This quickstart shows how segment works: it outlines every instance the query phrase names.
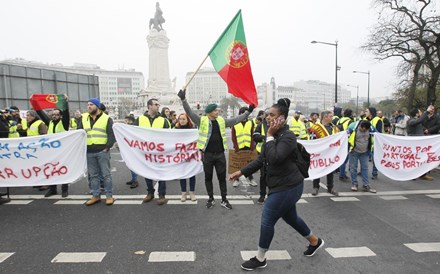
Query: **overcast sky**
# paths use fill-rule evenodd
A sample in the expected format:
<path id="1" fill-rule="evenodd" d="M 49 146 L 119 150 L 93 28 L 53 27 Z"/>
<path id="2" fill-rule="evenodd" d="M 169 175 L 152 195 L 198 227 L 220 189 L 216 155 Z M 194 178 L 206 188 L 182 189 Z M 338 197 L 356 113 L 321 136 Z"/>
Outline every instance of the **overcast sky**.
<path id="1" fill-rule="evenodd" d="M 275 77 L 277 85 L 288 85 L 300 80 L 320 80 L 334 84 L 335 47 L 321 44 L 310 44 L 312 40 L 334 43 L 338 39 L 338 63 L 341 68 L 338 77 L 339 84 L 360 85 L 359 96 L 367 96 L 367 75 L 351 73 L 355 70 L 371 72 L 370 97 L 391 96 L 396 84 L 395 68 L 397 61 L 375 62 L 372 56 L 360 50 L 360 46 L 365 40 L 377 17 L 370 0 L 260 0 L 223 0 L 219 1 L 197 0 L 161 0 L 160 5 L 166 22 L 163 26 L 170 40 L 169 55 L 170 79 L 177 77 L 178 88 L 184 84 L 186 72 L 195 70 L 237 11 L 241 8 L 251 64 L 256 85 L 270 81 L 270 77 Z M 149 18 L 154 17 L 156 1 L 142 0 L 78 0 L 74 1 L 60 0 L 11 0 L 2 2 L 0 13 L 0 24 L 2 29 L 0 47 L 0 59 L 20 58 L 52 64 L 72 65 L 76 62 L 98 64 L 102 69 L 134 68 L 148 78 L 148 49 L 146 40 Z M 210 66 L 209 58 L 205 65 Z M 356 91 L 352 89 L 353 98 Z"/>

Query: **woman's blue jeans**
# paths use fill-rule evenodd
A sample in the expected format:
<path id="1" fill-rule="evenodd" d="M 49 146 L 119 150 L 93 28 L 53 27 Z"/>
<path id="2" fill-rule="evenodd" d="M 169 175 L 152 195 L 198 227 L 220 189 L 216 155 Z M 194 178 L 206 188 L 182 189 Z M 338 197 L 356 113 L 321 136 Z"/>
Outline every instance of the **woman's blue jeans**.
<path id="1" fill-rule="evenodd" d="M 263 208 L 260 231 L 259 247 L 268 250 L 274 235 L 274 227 L 278 220 L 281 218 L 304 237 L 307 237 L 311 235 L 311 231 L 304 221 L 297 215 L 296 204 L 301 197 L 303 192 L 304 182 L 303 182 L 288 190 L 269 194 L 264 204 Z"/>
<path id="2" fill-rule="evenodd" d="M 193 176 L 189 179 L 190 192 L 194 192 L 195 190 L 196 178 L 197 177 Z M 182 192 L 186 192 L 187 190 L 187 179 L 182 179 L 180 180 L 181 190 Z"/>

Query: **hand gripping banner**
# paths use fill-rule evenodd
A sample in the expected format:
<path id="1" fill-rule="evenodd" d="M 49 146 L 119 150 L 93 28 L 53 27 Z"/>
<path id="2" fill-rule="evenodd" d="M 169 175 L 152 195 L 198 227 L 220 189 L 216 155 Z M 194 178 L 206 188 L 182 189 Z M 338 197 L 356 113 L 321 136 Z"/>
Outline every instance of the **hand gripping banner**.
<path id="1" fill-rule="evenodd" d="M 310 161 L 311 161 L 309 169 L 309 178 L 306 180 L 311 180 L 323 177 L 333 171 L 340 167 L 345 160 L 347 156 L 348 150 L 348 136 L 345 131 L 337 134 L 331 135 L 324 138 L 317 139 L 313 140 L 296 140 L 304 146 L 311 156 Z"/>
<path id="2" fill-rule="evenodd" d="M 198 131 L 195 129 L 158 129 L 141 127 L 122 124 L 114 124 L 113 128 L 118 145 L 123 159 L 129 169 L 145 178 L 164 181 L 189 178 L 203 171 L 202 156 L 196 146 L 196 142 L 198 138 Z"/>
<path id="3" fill-rule="evenodd" d="M 426 136 L 398 136 L 386 134 L 375 133 L 374 138 L 374 159 L 377 169 L 386 176 L 394 180 L 401 181 L 406 181 L 420 177 L 431 170 L 439 166 L 440 162 L 440 135 Z"/>
<path id="4" fill-rule="evenodd" d="M 0 139 L 0 187 L 16 187 L 46 185 L 66 184 L 76 182 L 85 177 L 87 173 L 86 152 L 86 133 L 82 130 L 76 130 L 61 133 L 29 137 Z"/>

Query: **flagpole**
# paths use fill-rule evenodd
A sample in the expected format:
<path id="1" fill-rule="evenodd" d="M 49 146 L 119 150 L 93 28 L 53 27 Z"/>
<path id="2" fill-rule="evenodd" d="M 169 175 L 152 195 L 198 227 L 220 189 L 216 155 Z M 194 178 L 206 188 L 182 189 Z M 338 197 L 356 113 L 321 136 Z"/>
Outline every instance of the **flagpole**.
<path id="1" fill-rule="evenodd" d="M 208 57 L 210 55 L 207 55 L 203 60 L 196 70 L 192 75 L 188 82 L 184 85 L 183 90 L 185 90 L 190 83 L 198 72 Z"/>

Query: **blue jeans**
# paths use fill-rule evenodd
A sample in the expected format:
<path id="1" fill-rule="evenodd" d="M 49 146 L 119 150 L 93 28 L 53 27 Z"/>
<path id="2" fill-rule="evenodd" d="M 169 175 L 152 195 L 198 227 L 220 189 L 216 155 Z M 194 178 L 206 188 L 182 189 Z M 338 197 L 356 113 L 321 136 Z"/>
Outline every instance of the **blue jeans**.
<path id="1" fill-rule="evenodd" d="M 358 162 L 360 162 L 361 168 L 361 173 L 362 177 L 363 185 L 369 185 L 368 176 L 368 174 L 369 152 L 361 153 L 356 152 L 352 150 L 349 154 L 349 161 L 351 177 L 352 185 L 356 185 L 358 184 L 357 179 L 357 172 Z"/>
<path id="2" fill-rule="evenodd" d="M 346 166 L 349 160 L 349 156 L 348 154 L 345 160 L 341 166 L 339 168 L 339 177 L 346 177 Z"/>
<path id="3" fill-rule="evenodd" d="M 165 196 L 166 194 L 166 182 L 164 181 L 159 181 L 158 184 L 159 185 L 158 190 L 159 196 Z M 147 192 L 149 193 L 153 193 L 154 195 L 155 190 L 153 186 L 153 181 L 150 179 L 145 178 L 146 183 L 147 187 Z"/>
<path id="4" fill-rule="evenodd" d="M 104 188 L 105 192 L 107 198 L 112 197 L 112 178 L 110 164 L 110 152 L 100 151 L 102 152 L 91 153 L 87 153 L 87 164 L 91 188 L 93 197 L 100 197 L 100 179 L 101 177 L 104 184 Z"/>
<path id="5" fill-rule="evenodd" d="M 131 179 L 132 177 L 131 182 L 133 182 L 137 181 L 137 179 L 138 175 L 134 172 L 130 170 L 131 174 Z"/>
<path id="6" fill-rule="evenodd" d="M 191 176 L 193 177 L 189 178 L 190 191 L 192 192 L 196 191 L 195 190 L 196 177 L 195 176 Z M 187 191 L 186 180 L 188 179 L 182 179 L 180 180 L 181 190 L 182 192 L 186 192 Z"/>
<path id="7" fill-rule="evenodd" d="M 263 207 L 260 231 L 259 247 L 266 250 L 270 248 L 269 247 L 274 235 L 274 227 L 278 220 L 281 218 L 304 237 L 307 237 L 311 235 L 311 231 L 304 221 L 297 215 L 296 206 L 297 201 L 300 199 L 303 192 L 304 183 L 303 182 L 293 188 L 285 191 L 270 193 L 265 202 Z"/>

